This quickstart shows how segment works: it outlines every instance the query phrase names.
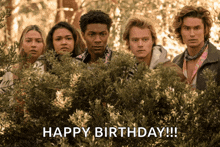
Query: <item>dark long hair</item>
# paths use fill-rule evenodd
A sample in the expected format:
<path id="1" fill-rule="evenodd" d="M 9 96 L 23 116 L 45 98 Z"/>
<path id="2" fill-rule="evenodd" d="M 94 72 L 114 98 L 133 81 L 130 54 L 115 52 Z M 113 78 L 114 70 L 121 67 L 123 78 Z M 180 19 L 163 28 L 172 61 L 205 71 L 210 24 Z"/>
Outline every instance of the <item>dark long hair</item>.
<path id="1" fill-rule="evenodd" d="M 54 31 L 60 28 L 64 28 L 70 31 L 71 32 L 74 39 L 74 48 L 72 52 L 71 51 L 71 56 L 74 57 L 75 57 L 81 53 L 82 53 L 85 48 L 85 44 L 83 40 L 82 39 L 81 35 L 74 26 L 73 26 L 66 22 L 62 21 L 58 23 L 52 27 L 47 36 L 46 41 L 46 48 L 49 50 L 54 50 L 53 41 L 53 37 Z"/>

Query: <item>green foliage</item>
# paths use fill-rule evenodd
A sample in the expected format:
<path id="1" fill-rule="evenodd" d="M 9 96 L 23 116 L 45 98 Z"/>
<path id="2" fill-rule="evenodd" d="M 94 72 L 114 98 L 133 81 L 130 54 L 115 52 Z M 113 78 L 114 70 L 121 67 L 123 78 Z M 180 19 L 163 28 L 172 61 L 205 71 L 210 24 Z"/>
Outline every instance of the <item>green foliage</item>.
<path id="1" fill-rule="evenodd" d="M 6 10 L 1 12 L 0 15 L 0 29 L 4 27 L 5 25 L 5 24 L 1 22 L 3 21 L 8 17 L 10 16 L 10 12 L 11 10 L 10 9 L 6 9 Z"/>
<path id="2" fill-rule="evenodd" d="M 100 60 L 98 64 L 92 64 L 86 65 L 73 60 L 68 54 L 58 57 L 52 52 L 48 52 L 45 56 L 47 60 L 46 63 L 49 67 L 47 72 L 42 73 L 32 66 L 23 69 L 16 73 L 19 78 L 15 82 L 13 92 L 5 93 L 1 100 L 1 111 L 2 117 L 7 123 L 0 122 L 4 130 L 0 136 L 0 140 L 4 145 L 19 146 L 27 146 L 35 144 L 37 146 L 205 146 L 209 145 L 216 146 L 219 144 L 219 101 L 220 89 L 212 80 L 212 75 L 209 71 L 205 74 L 209 76 L 208 86 L 206 90 L 201 92 L 191 91 L 190 87 L 181 82 L 175 71 L 162 67 L 162 66 L 155 70 L 150 70 L 142 64 L 138 65 L 138 69 L 134 76 L 128 79 L 127 76 L 129 72 L 133 67 L 135 61 L 131 55 L 121 52 L 115 52 L 112 60 L 109 64 L 105 64 Z M 177 137 L 170 138 L 166 136 L 165 130 L 162 137 L 147 136 L 143 138 L 133 137 L 127 137 L 126 130 L 122 138 L 120 130 L 116 133 L 117 137 L 106 137 L 98 138 L 94 136 L 95 131 L 95 127 L 109 128 L 110 127 L 145 127 L 148 131 L 152 127 L 178 127 Z M 53 133 L 57 126 L 61 129 L 65 127 L 91 127 L 87 138 L 81 133 L 75 137 L 69 134 L 65 137 L 42 137 L 43 127 L 47 128 L 52 127 Z"/>

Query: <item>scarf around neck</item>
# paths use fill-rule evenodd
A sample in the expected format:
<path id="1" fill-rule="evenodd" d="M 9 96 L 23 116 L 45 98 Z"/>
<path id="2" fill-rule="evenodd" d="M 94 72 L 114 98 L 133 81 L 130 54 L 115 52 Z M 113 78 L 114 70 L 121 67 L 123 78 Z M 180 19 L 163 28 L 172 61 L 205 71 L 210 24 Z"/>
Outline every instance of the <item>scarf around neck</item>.
<path id="1" fill-rule="evenodd" d="M 205 49 L 209 42 L 208 40 L 206 41 L 205 42 L 205 43 L 201 50 L 194 56 L 190 56 L 187 49 L 185 51 L 185 56 L 184 54 L 185 57 L 186 62 L 187 61 L 194 60 L 201 56 L 201 55 Z"/>

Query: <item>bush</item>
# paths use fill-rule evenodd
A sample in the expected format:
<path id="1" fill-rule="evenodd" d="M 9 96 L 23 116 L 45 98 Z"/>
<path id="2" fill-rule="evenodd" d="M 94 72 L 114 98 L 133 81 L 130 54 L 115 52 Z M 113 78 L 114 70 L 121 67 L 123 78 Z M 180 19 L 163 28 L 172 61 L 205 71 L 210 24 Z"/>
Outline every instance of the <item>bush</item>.
<path id="1" fill-rule="evenodd" d="M 52 52 L 49 52 L 45 55 L 52 68 L 47 72 L 40 74 L 37 69 L 32 67 L 21 70 L 18 74 L 19 78 L 13 86 L 13 92 L 5 93 L 1 100 L 1 113 L 4 114 L 4 120 L 7 120 L 3 130 L 0 139 L 4 146 L 8 145 L 15 146 L 26 146 L 30 145 L 43 146 L 129 146 L 205 146 L 210 145 L 215 146 L 219 146 L 219 101 L 220 89 L 212 80 L 212 74 L 207 71 L 206 75 L 209 75 L 208 88 L 204 91 L 191 91 L 190 87 L 181 82 L 174 71 L 162 66 L 155 70 L 151 70 L 141 64 L 138 67 L 138 71 L 128 80 L 127 75 L 133 67 L 135 60 L 130 55 L 123 52 L 115 52 L 114 58 L 109 64 L 105 64 L 100 60 L 99 64 L 86 65 L 82 63 L 74 62 L 68 54 L 62 57 L 61 62 L 56 60 Z M 134 127 L 142 127 L 146 128 L 148 132 L 146 137 L 132 137 L 127 137 L 126 130 L 122 136 L 119 130 L 116 132 L 117 137 L 95 137 L 95 127 L 107 128 L 114 127 L 130 127 L 132 131 Z M 72 133 L 64 137 L 47 137 L 43 137 L 43 126 L 47 130 L 51 127 L 53 136 L 57 127 L 61 129 L 63 135 L 63 127 L 79 127 L 90 128 L 88 136 L 86 138 L 82 132 L 74 138 Z M 165 137 L 172 134 L 170 127 L 177 127 L 177 132 L 173 131 L 173 135 L 177 135 L 177 137 Z M 161 130 L 165 127 L 161 137 L 156 127 Z M 167 134 L 167 126 L 170 129 Z M 11 97 L 10 102 L 8 98 Z M 157 136 L 153 132 L 155 131 Z"/>

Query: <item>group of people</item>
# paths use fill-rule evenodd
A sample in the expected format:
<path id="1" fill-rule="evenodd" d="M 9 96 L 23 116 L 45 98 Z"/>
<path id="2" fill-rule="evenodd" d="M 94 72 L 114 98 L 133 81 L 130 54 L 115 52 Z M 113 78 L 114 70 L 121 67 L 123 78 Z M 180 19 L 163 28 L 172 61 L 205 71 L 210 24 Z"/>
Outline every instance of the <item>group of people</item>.
<path id="1" fill-rule="evenodd" d="M 213 44 L 209 42 L 211 26 L 212 26 L 212 19 L 208 10 L 202 7 L 186 6 L 181 9 L 181 10 L 176 16 L 173 25 L 177 37 L 182 44 L 186 44 L 186 50 L 175 58 L 172 63 L 167 57 L 167 52 L 161 45 L 157 45 L 157 35 L 154 27 L 148 19 L 142 16 L 133 16 L 127 21 L 123 37 L 129 51 L 131 51 L 137 60 L 137 64 L 143 62 L 151 69 L 155 69 L 160 64 L 166 67 L 175 69 L 182 81 L 184 81 L 192 86 L 193 89 L 205 90 L 206 86 L 206 80 L 204 77 L 203 72 L 205 69 L 209 69 L 217 74 L 214 78 L 218 85 L 220 85 L 220 51 Z M 114 55 L 114 52 L 109 48 L 107 44 L 111 26 L 112 24 L 112 20 L 109 15 L 99 10 L 92 10 L 81 16 L 80 23 L 81 33 L 73 26 L 66 22 L 60 22 L 51 28 L 45 40 L 43 31 L 36 25 L 32 25 L 25 28 L 20 39 L 19 54 L 23 57 L 32 56 L 20 64 L 18 68 L 22 68 L 27 63 L 35 64 L 41 59 L 46 50 L 54 50 L 58 57 L 64 53 L 67 52 L 71 53 L 71 56 L 77 60 L 87 64 L 96 63 L 98 59 L 102 58 L 104 63 L 108 63 Z M 9 74 L 4 75 L 4 79 L 11 79 L 13 75 Z M 41 70 L 45 70 L 44 66 Z"/>

